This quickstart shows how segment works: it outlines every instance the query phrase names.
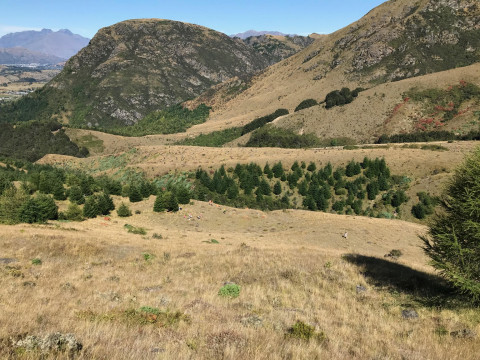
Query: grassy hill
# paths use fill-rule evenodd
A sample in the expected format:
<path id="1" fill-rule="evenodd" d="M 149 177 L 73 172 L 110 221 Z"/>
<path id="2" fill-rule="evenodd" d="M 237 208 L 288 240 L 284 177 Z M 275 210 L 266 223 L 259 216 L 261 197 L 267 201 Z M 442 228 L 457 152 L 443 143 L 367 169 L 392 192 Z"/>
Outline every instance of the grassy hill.
<path id="1" fill-rule="evenodd" d="M 414 78 L 408 85 L 423 87 L 422 82 L 427 81 L 429 87 L 442 89 L 466 79 L 478 85 L 478 67 L 474 64 L 479 62 L 478 24 L 480 13 L 477 1 L 467 0 L 453 3 L 446 1 L 419 1 L 414 4 L 410 1 L 388 1 L 369 12 L 365 17 L 341 30 L 319 38 L 309 47 L 289 58 L 272 66 L 249 82 L 247 86 L 227 101 L 223 100 L 224 90 L 212 91 L 201 97 L 201 101 L 213 107 L 214 113 L 206 124 L 197 128 L 206 132 L 243 124 L 280 108 L 292 110 L 304 100 L 312 98 L 321 102 L 329 92 L 346 87 L 353 89 L 360 87 L 370 90 L 361 94 L 358 100 L 348 106 L 325 112 L 318 108 L 313 108 L 285 119 L 295 130 L 300 131 L 306 121 L 308 130 L 322 136 L 335 137 L 344 132 L 358 141 L 370 141 L 382 130 L 382 123 L 387 120 L 392 110 L 403 100 L 402 94 L 410 88 L 395 87 L 399 79 Z M 388 131 L 402 131 L 406 129 L 398 126 Z M 337 120 L 342 124 L 337 127 Z"/>

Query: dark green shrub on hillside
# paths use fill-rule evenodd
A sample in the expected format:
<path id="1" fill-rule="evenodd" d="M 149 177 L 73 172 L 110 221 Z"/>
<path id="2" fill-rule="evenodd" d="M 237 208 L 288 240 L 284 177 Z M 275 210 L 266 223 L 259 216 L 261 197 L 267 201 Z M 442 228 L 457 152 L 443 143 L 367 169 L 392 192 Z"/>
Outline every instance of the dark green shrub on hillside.
<path id="1" fill-rule="evenodd" d="M 167 207 L 167 200 L 166 195 L 165 197 L 166 192 L 161 192 L 163 193 L 158 194 L 154 203 L 154 209 L 153 207 L 154 212 L 162 212 L 166 211 Z"/>
<path id="2" fill-rule="evenodd" d="M 71 202 L 73 202 L 79 205 L 83 204 L 85 201 L 85 199 L 82 190 L 79 186 L 72 186 L 68 191 L 68 196 Z"/>
<path id="3" fill-rule="evenodd" d="M 100 212 L 100 211 L 97 200 L 95 196 L 90 196 L 86 198 L 83 210 L 83 216 L 86 218 L 94 218 L 101 213 Z"/>
<path id="4" fill-rule="evenodd" d="M 376 196 L 378 195 L 379 191 L 378 183 L 374 181 L 372 181 L 372 182 L 368 184 L 366 189 L 367 191 L 369 201 L 370 200 L 375 200 Z"/>
<path id="5" fill-rule="evenodd" d="M 317 146 L 320 144 L 320 140 L 313 134 L 307 134 L 299 135 L 289 130 L 276 127 L 271 125 L 267 125 L 255 131 L 245 145 L 247 147 L 268 147 L 291 148 L 308 148 Z"/>
<path id="6" fill-rule="evenodd" d="M 66 220 L 75 221 L 82 221 L 83 219 L 83 213 L 81 208 L 75 203 L 71 202 L 67 210 L 64 214 Z"/>
<path id="7" fill-rule="evenodd" d="M 245 125 L 242 129 L 241 135 L 243 135 L 253 131 L 264 126 L 265 125 L 275 120 L 276 118 L 289 114 L 288 110 L 286 109 L 278 109 L 273 113 L 269 115 L 259 118 L 256 119 L 249 123 Z"/>
<path id="8" fill-rule="evenodd" d="M 274 186 L 273 191 L 274 194 L 276 195 L 280 195 L 282 192 L 282 187 L 280 181 L 277 181 Z"/>
<path id="9" fill-rule="evenodd" d="M 179 204 L 188 204 L 190 201 L 191 197 L 191 193 L 189 189 L 187 187 L 183 186 L 178 186 L 175 192 L 175 194 Z"/>
<path id="10" fill-rule="evenodd" d="M 413 205 L 411 211 L 412 214 L 415 218 L 420 219 L 420 220 L 425 218 L 427 214 L 426 208 L 424 204 L 420 203 L 416 203 L 418 204 Z"/>
<path id="11" fill-rule="evenodd" d="M 294 112 L 295 112 L 311 107 L 318 105 L 318 103 L 316 100 L 312 99 L 305 99 L 307 100 L 303 100 L 295 109 Z"/>
<path id="12" fill-rule="evenodd" d="M 115 207 L 113 201 L 113 199 L 105 192 L 101 194 L 101 195 L 97 197 L 97 201 L 99 212 L 99 214 L 106 215 L 111 214 L 109 213 L 115 209 Z"/>
<path id="13" fill-rule="evenodd" d="M 393 207 L 397 207 L 404 203 L 405 202 L 409 201 L 408 200 L 406 193 L 402 190 L 397 190 L 399 191 L 396 191 L 392 198 L 391 203 L 391 204 Z"/>
<path id="14" fill-rule="evenodd" d="M 327 109 L 331 108 L 335 106 L 340 106 L 351 103 L 358 95 L 358 93 L 363 89 L 358 88 L 352 91 L 348 88 L 343 88 L 340 90 L 335 90 L 327 94 L 325 100 L 325 106 Z"/>
<path id="15" fill-rule="evenodd" d="M 412 207 L 411 211 L 414 216 L 418 219 L 423 219 L 427 216 L 433 214 L 434 208 L 438 203 L 438 199 L 431 196 L 425 192 L 418 192 L 417 195 L 420 201 Z"/>
<path id="16" fill-rule="evenodd" d="M 442 211 L 436 215 L 431 223 L 428 237 L 422 237 L 426 254 L 430 257 L 432 265 L 450 282 L 461 291 L 468 294 L 476 302 L 480 301 L 480 249 L 480 163 L 480 148 L 477 148 L 455 172 L 442 196 Z"/>
<path id="17" fill-rule="evenodd" d="M 129 193 L 128 195 L 129 197 L 130 202 L 134 203 L 135 202 L 139 202 L 143 200 L 143 197 L 141 193 L 139 188 L 133 184 L 130 184 Z"/>
<path id="18" fill-rule="evenodd" d="M 284 171 L 283 166 L 281 162 L 277 162 L 273 167 L 272 170 L 275 178 L 280 178 L 283 174 L 284 176 Z"/>

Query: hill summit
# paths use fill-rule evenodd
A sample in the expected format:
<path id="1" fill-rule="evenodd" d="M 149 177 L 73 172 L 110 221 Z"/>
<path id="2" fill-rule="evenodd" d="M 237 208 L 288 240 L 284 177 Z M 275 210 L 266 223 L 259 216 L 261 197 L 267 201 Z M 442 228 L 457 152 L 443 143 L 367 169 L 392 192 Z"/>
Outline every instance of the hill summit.
<path id="1" fill-rule="evenodd" d="M 48 118 L 55 117 L 74 126 L 93 126 L 102 127 L 132 125 L 153 111 L 173 105 L 198 95 L 213 85 L 235 76 L 245 76 L 263 69 L 268 65 L 268 61 L 259 53 L 239 39 L 233 39 L 222 33 L 201 26 L 175 21 L 155 19 L 138 19 L 125 21 L 100 29 L 88 45 L 67 62 L 62 72 L 42 90 L 30 97 L 22 100 L 29 104 L 27 108 L 34 110 L 26 114 L 16 110 L 14 121 L 30 120 L 29 116 L 37 118 Z M 26 108 L 20 104 L 17 108 Z"/>

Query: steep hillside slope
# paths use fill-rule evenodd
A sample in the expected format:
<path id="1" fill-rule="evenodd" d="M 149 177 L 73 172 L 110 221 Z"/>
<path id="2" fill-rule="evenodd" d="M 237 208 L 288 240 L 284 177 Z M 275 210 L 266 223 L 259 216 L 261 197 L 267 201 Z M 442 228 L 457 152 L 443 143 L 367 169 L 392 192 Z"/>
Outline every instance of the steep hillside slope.
<path id="1" fill-rule="evenodd" d="M 346 86 L 352 88 L 359 86 L 367 88 L 383 83 L 469 65 L 480 61 L 480 6 L 476 0 L 391 0 L 374 9 L 364 17 L 355 23 L 330 35 L 320 37 L 309 47 L 289 58 L 270 67 L 260 75 L 254 78 L 249 87 L 227 103 L 214 108 L 215 112 L 212 117 L 212 122 L 226 120 L 235 124 L 249 121 L 256 117 L 270 113 L 278 108 L 294 109 L 302 100 L 310 98 L 322 101 L 328 92 Z"/>
<path id="2" fill-rule="evenodd" d="M 18 104 L 16 109 L 12 110 L 15 120 L 29 120 L 28 115 L 21 114 L 26 108 L 31 109 L 31 116 L 48 118 L 55 114 L 59 118 L 76 126 L 90 125 L 103 127 L 133 124 L 152 111 L 175 104 L 198 95 L 211 86 L 234 76 L 249 74 L 265 68 L 267 64 L 263 57 L 239 40 L 232 39 L 226 35 L 200 26 L 173 21 L 154 19 L 143 19 L 126 21 L 101 29 L 91 41 L 89 45 L 68 61 L 63 70 L 47 87 L 25 100 L 25 104 Z"/>
<path id="3" fill-rule="evenodd" d="M 89 39 L 73 33 L 67 29 L 62 29 L 55 32 L 49 29 L 44 29 L 40 31 L 26 31 L 7 34 L 0 38 L 0 47 L 7 48 L 21 47 L 33 51 L 55 56 L 65 60 L 76 54 L 77 52 L 88 44 Z"/>
<path id="4" fill-rule="evenodd" d="M 272 65 L 293 55 L 314 42 L 314 37 L 294 36 L 287 36 L 264 34 L 265 35 L 252 36 L 245 38 L 244 42 L 255 49 L 259 53 L 264 56 L 270 65 Z"/>

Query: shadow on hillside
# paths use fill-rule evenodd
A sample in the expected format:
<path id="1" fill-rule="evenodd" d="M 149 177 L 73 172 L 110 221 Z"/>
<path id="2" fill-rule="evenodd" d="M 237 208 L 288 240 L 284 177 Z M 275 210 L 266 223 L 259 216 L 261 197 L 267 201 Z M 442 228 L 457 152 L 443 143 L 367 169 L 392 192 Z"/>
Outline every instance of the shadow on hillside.
<path id="1" fill-rule="evenodd" d="M 363 269 L 362 274 L 367 280 L 367 282 L 376 287 L 386 289 L 392 292 L 400 292 L 412 296 L 414 300 L 425 306 L 448 308 L 468 307 L 472 306 L 467 297 L 456 292 L 444 279 L 439 276 L 423 272 L 395 262 L 384 259 L 374 257 L 355 254 L 347 254 L 342 257 L 347 261 Z"/>

